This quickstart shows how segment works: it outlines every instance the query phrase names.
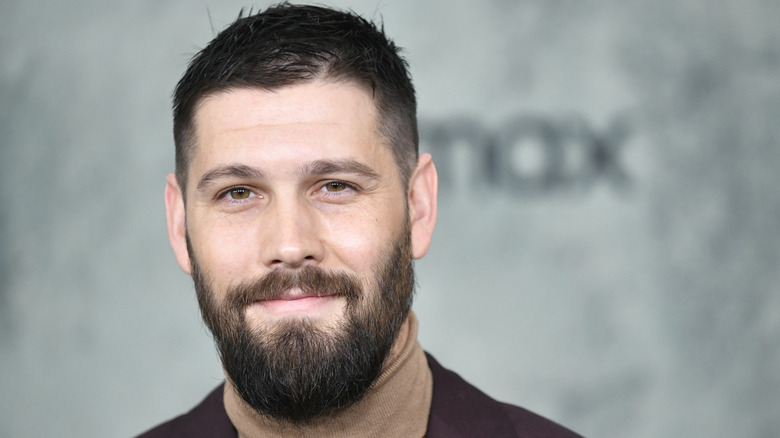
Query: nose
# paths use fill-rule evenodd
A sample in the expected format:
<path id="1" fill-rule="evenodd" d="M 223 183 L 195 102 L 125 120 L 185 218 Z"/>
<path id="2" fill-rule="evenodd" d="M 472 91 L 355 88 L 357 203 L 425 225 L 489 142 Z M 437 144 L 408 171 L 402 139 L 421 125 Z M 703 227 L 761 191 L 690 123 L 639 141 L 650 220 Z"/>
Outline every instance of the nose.
<path id="1" fill-rule="evenodd" d="M 317 264 L 322 260 L 324 249 L 320 236 L 315 213 L 305 200 L 292 197 L 276 197 L 267 207 L 260 222 L 261 232 L 261 250 L 264 264 L 271 268 L 298 268 L 310 264 Z"/>

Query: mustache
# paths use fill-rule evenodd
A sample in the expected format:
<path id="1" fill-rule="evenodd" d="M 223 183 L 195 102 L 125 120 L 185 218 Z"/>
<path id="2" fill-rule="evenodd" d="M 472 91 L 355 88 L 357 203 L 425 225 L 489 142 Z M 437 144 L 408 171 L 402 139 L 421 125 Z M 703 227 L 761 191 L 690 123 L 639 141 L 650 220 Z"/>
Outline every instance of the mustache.
<path id="1" fill-rule="evenodd" d="M 278 299 L 292 289 L 299 289 L 307 295 L 316 296 L 338 296 L 346 298 L 347 302 L 354 302 L 360 297 L 362 289 L 360 283 L 356 277 L 341 271 L 328 270 L 311 265 L 299 270 L 293 270 L 275 269 L 256 280 L 231 287 L 228 291 L 227 300 L 230 307 L 238 309 L 256 301 Z"/>

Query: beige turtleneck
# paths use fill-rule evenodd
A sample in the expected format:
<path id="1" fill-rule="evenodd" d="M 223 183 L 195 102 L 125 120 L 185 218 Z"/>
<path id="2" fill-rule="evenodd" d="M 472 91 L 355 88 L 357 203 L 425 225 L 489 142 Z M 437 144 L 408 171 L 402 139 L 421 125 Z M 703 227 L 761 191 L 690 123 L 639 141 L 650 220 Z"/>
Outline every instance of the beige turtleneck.
<path id="1" fill-rule="evenodd" d="M 432 395 L 432 376 L 423 351 L 417 340 L 418 323 L 414 314 L 410 312 L 400 331 L 383 371 L 363 398 L 351 407 L 308 425 L 300 427 L 284 424 L 260 415 L 241 399 L 228 377 L 225 385 L 224 400 L 226 411 L 240 438 L 295 437 L 422 437 L 426 430 Z"/>

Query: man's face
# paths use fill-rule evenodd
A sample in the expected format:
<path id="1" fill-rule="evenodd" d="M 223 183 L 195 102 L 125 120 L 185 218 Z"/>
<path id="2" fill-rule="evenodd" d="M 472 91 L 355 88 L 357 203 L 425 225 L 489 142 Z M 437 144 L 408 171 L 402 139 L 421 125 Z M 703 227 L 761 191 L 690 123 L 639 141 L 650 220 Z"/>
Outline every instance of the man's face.
<path id="1" fill-rule="evenodd" d="M 207 98 L 198 109 L 195 118 L 197 144 L 189 171 L 186 211 L 187 228 L 194 257 L 216 293 L 217 302 L 222 302 L 229 287 L 258 278 L 275 269 L 296 270 L 309 266 L 342 271 L 356 276 L 364 282 L 371 277 L 382 249 L 401 232 L 407 214 L 405 194 L 391 153 L 376 134 L 376 110 L 368 94 L 356 86 L 315 82 L 272 91 L 236 89 Z M 346 301 L 343 297 L 314 296 L 293 290 L 278 299 L 252 303 L 245 310 L 246 320 L 252 328 L 267 329 L 280 322 L 305 318 L 328 330 L 334 329 L 343 318 Z"/>
<path id="2" fill-rule="evenodd" d="M 302 397 L 324 383 L 307 375 L 333 375 L 333 371 L 344 369 L 344 358 L 322 356 L 326 353 L 371 350 L 366 344 L 382 344 L 362 360 L 371 375 L 345 376 L 339 380 L 374 380 L 408 310 L 412 288 L 411 257 L 424 254 L 431 236 L 419 230 L 426 202 L 408 203 L 393 155 L 377 134 L 375 106 L 367 92 L 351 84 L 315 82 L 272 91 L 235 89 L 206 98 L 198 108 L 195 119 L 197 145 L 193 154 L 187 182 L 186 225 L 183 220 L 185 206 L 171 176 L 166 194 L 171 240 L 182 268 L 193 274 L 204 317 L 215 335 L 226 369 L 233 380 L 256 362 L 276 362 L 277 369 L 266 370 L 267 376 L 278 376 L 279 371 L 304 367 L 308 372 L 287 375 L 290 380 L 310 379 L 297 387 Z M 409 193 L 417 200 L 426 189 L 413 182 Z M 433 221 L 435 217 L 435 173 L 428 157 L 428 179 L 433 171 Z M 280 405 L 280 400 L 263 396 L 259 404 Z M 333 401 L 324 411 L 353 401 Z M 182 227 L 190 250 L 183 254 Z M 234 382 L 245 400 L 253 395 L 242 393 L 242 382 Z M 306 419 L 311 412 L 299 415 L 291 420 Z M 356 392 L 363 393 L 370 381 Z M 321 369 L 329 360 L 331 369 Z M 326 395 L 342 388 L 331 388 Z"/>

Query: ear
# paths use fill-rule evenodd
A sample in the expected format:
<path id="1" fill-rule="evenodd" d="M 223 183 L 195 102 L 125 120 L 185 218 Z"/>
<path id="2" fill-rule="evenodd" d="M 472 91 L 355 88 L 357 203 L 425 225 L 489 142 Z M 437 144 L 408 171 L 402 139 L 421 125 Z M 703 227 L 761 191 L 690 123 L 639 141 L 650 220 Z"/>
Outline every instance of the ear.
<path id="1" fill-rule="evenodd" d="M 180 187 L 174 174 L 167 175 L 167 182 L 165 192 L 165 200 L 167 221 L 169 240 L 179 265 L 184 272 L 191 274 L 191 265 L 186 242 L 186 218 L 184 200 Z"/>
<path id="2" fill-rule="evenodd" d="M 417 166 L 410 180 L 408 198 L 411 228 L 412 251 L 414 259 L 419 259 L 427 253 L 435 226 L 437 214 L 437 202 L 438 178 L 431 154 L 422 154 L 418 160 Z"/>

